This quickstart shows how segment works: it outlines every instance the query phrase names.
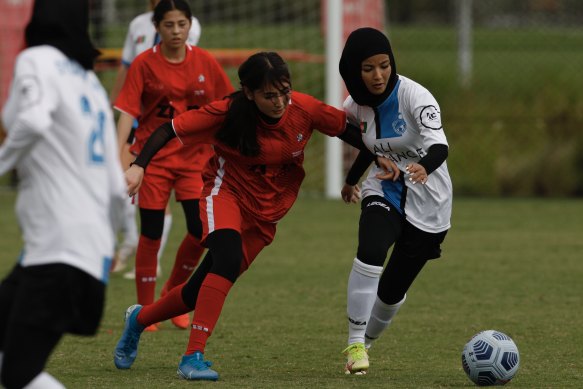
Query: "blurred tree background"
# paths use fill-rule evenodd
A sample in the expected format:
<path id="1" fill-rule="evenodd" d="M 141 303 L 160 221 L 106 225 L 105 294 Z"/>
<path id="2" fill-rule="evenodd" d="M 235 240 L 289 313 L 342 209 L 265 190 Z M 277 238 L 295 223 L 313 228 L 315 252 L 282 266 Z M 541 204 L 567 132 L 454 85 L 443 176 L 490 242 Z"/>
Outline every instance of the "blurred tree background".
<path id="1" fill-rule="evenodd" d="M 422 84 L 433 93 L 440 105 L 444 126 L 450 145 L 449 167 L 456 195 L 477 196 L 583 196 L 583 74 L 580 70 L 583 64 L 583 0 L 387 0 L 383 3 L 386 31 L 395 52 L 398 72 Z M 194 14 L 202 24 L 201 47 L 217 51 L 234 59 L 225 68 L 236 86 L 236 65 L 243 55 L 255 50 L 278 50 L 289 60 L 295 88 L 323 99 L 325 95 L 325 43 L 321 2 L 312 0 L 189 0 Z M 92 35 L 101 48 L 121 48 L 128 25 L 132 18 L 148 9 L 148 0 L 91 0 Z M 316 134 L 306 153 L 307 176 L 302 193 L 322 195 L 325 178 L 323 137 Z M 114 66 L 101 66 L 99 74 L 106 87 L 110 87 L 116 72 Z M 468 38 L 466 72 L 460 70 L 460 41 Z M 351 6 L 366 6 L 368 0 L 343 0 Z M 459 28 L 470 20 L 468 34 L 462 36 Z M 460 18 L 462 8 L 469 9 L 469 18 Z"/>

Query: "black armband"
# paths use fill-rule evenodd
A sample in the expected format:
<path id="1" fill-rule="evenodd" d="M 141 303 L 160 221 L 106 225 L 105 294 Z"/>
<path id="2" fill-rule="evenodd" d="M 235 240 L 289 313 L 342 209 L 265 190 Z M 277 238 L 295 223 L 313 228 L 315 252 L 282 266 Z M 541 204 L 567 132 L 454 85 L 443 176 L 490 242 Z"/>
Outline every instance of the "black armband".
<path id="1" fill-rule="evenodd" d="M 356 185 L 364 173 L 375 159 L 375 155 L 374 155 L 368 151 L 361 151 L 356 158 L 348 172 L 345 181 L 345 183 L 352 186 Z"/>
<path id="2" fill-rule="evenodd" d="M 440 166 L 441 166 L 448 156 L 448 146 L 443 144 L 435 144 L 430 146 L 427 153 L 418 163 L 424 167 L 428 175 L 434 171 Z"/>
<path id="3" fill-rule="evenodd" d="M 172 126 L 171 122 L 167 122 L 156 129 L 148 139 L 137 158 L 129 165 L 137 165 L 145 169 L 154 155 L 172 139 L 176 137 L 176 135 Z"/>

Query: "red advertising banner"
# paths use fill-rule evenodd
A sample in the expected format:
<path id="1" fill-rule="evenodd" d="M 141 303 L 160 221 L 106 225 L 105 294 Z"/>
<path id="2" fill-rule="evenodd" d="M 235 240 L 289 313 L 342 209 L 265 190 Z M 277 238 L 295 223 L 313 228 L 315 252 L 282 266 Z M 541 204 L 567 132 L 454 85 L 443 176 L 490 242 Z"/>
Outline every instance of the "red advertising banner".
<path id="1" fill-rule="evenodd" d="M 0 104 L 1 107 L 6 100 L 9 86 L 13 75 L 14 61 L 19 52 L 25 47 L 24 32 L 26 26 L 31 16 L 33 0 L 0 0 L 0 15 L 2 15 L 2 23 L 0 23 Z"/>

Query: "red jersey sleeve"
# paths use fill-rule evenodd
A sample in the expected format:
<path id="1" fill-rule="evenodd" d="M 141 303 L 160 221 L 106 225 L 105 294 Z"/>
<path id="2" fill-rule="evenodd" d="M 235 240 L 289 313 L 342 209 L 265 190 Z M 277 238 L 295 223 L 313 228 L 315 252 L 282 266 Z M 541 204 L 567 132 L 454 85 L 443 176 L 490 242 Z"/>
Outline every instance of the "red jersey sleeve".
<path id="1" fill-rule="evenodd" d="M 172 124 L 175 132 L 180 141 L 185 145 L 206 144 L 215 144 L 215 134 L 223 123 L 228 106 L 228 99 L 213 102 L 197 110 L 190 110 L 179 115 L 172 120 Z"/>
<path id="2" fill-rule="evenodd" d="M 304 94 L 301 96 L 306 108 L 311 114 L 313 122 L 313 128 L 326 135 L 331 136 L 337 136 L 344 132 L 346 124 L 346 116 L 345 112 L 336 108 L 326 104 L 319 100 L 311 96 Z"/>
<path id="3" fill-rule="evenodd" d="M 210 60 L 214 63 L 213 72 L 213 78 L 215 81 L 215 94 L 219 99 L 228 95 L 229 95 L 235 91 L 232 85 L 230 80 L 219 63 L 213 56 L 209 54 Z"/>
<path id="4" fill-rule="evenodd" d="M 141 59 L 143 56 L 139 55 L 128 69 L 127 75 L 121 90 L 117 98 L 114 103 L 114 108 L 125 113 L 129 114 L 135 118 L 139 118 L 141 113 L 141 103 L 144 81 L 143 72 L 141 71 L 142 65 Z"/>

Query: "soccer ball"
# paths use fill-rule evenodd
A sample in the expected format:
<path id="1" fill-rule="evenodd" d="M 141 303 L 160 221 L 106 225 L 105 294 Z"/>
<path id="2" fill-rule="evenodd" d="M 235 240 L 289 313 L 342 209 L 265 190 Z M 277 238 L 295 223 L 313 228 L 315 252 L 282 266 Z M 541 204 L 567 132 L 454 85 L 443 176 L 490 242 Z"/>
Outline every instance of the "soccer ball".
<path id="1" fill-rule="evenodd" d="M 499 331 L 493 330 L 487 330 L 479 333 L 472 337 L 464 347 L 462 354 L 462 365 L 465 372 L 468 376 L 475 384 L 480 386 L 503 385 L 509 382 L 518 371 L 520 358 L 518 348 L 512 339 L 507 335 Z"/>

